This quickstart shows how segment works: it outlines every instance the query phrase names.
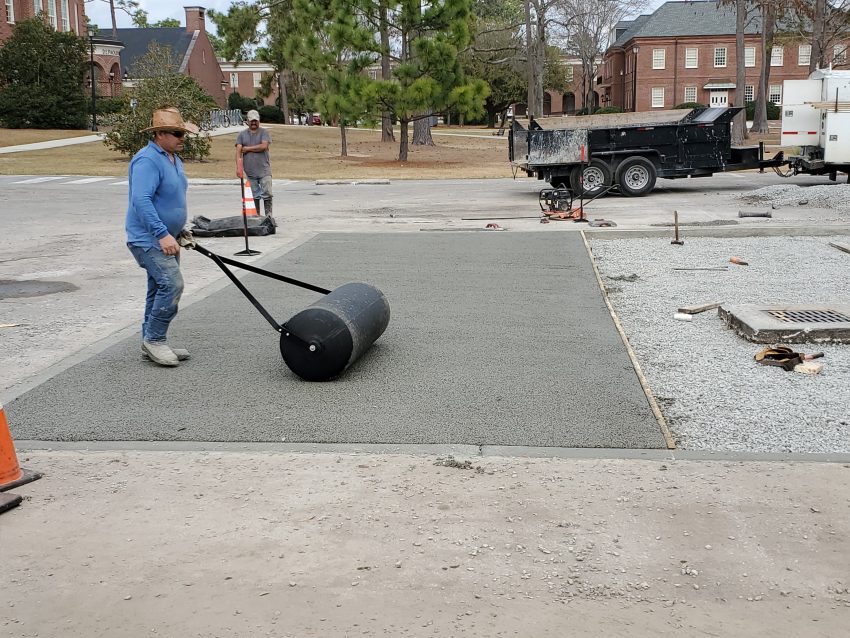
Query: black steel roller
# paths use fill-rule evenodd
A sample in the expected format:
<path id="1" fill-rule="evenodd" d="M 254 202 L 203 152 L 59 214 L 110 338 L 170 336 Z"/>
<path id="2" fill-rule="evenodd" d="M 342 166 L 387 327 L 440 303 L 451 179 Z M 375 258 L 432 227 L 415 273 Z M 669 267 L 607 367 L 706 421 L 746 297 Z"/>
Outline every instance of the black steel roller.
<path id="1" fill-rule="evenodd" d="M 390 316 L 389 304 L 381 291 L 370 285 L 362 283 L 349 283 L 337 288 L 294 316 L 282 326 L 280 345 L 281 354 L 286 364 L 295 374 L 308 381 L 323 381 L 335 378 L 365 353 L 386 329 Z"/>

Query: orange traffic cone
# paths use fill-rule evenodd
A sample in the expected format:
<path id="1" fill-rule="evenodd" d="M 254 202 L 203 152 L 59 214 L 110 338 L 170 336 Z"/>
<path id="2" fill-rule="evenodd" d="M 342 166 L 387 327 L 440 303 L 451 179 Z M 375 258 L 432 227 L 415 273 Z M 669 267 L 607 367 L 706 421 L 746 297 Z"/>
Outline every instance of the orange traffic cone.
<path id="1" fill-rule="evenodd" d="M 258 214 L 254 200 L 253 194 L 249 180 L 243 177 L 244 188 L 243 191 L 243 206 L 246 215 L 252 215 L 257 216 Z"/>
<path id="2" fill-rule="evenodd" d="M 40 478 L 41 474 L 20 468 L 18 463 L 14 446 L 3 407 L 0 404 L 0 492 L 11 489 Z M 11 494 L 0 494 L 0 513 L 21 503 L 21 497 Z"/>

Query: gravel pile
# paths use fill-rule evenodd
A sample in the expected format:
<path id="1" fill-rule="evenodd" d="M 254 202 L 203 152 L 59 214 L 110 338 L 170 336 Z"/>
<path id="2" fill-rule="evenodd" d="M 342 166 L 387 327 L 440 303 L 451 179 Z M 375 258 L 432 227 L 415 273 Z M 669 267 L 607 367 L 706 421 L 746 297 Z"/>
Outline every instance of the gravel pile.
<path id="1" fill-rule="evenodd" d="M 813 237 L 731 238 L 688 238 L 684 247 L 671 246 L 669 239 L 595 240 L 592 249 L 612 301 L 652 389 L 681 448 L 695 450 L 815 453 L 850 452 L 850 345 L 796 344 L 795 350 L 806 352 L 825 351 L 824 368 L 820 375 L 810 376 L 754 363 L 753 355 L 764 346 L 746 341 L 724 326 L 714 310 L 695 315 L 691 323 L 672 319 L 678 307 L 714 302 L 755 303 L 849 303 L 850 299 L 850 256 L 826 245 L 829 241 L 844 242 L 847 238 Z M 677 267 L 726 266 L 728 271 L 673 271 Z M 749 262 L 750 266 L 734 266 L 727 261 L 733 254 Z"/>
<path id="2" fill-rule="evenodd" d="M 805 187 L 792 184 L 783 184 L 765 187 L 739 195 L 739 199 L 756 205 L 795 206 L 802 205 L 817 208 L 827 208 L 850 212 L 850 184 L 830 184 L 809 186 Z"/>

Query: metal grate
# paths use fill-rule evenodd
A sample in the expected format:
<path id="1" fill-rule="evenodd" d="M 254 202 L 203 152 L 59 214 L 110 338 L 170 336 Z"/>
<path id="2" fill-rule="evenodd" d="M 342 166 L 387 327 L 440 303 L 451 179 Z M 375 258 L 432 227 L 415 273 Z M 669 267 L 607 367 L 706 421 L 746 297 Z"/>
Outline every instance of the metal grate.
<path id="1" fill-rule="evenodd" d="M 831 310 L 766 310 L 765 312 L 780 321 L 790 323 L 839 323 L 850 322 L 850 317 L 841 313 Z"/>

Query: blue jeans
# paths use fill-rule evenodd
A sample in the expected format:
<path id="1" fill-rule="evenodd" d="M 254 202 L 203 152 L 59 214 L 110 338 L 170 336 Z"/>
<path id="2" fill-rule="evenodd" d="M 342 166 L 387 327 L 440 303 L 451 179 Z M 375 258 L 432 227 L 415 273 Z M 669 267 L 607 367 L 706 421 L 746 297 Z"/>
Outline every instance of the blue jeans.
<path id="1" fill-rule="evenodd" d="M 179 264 L 179 256 L 167 256 L 162 251 L 155 248 L 146 249 L 135 245 L 127 245 L 138 263 L 147 273 L 147 291 L 142 336 L 145 342 L 165 342 L 168 328 L 178 311 L 178 304 L 184 288 L 184 284 Z"/>

